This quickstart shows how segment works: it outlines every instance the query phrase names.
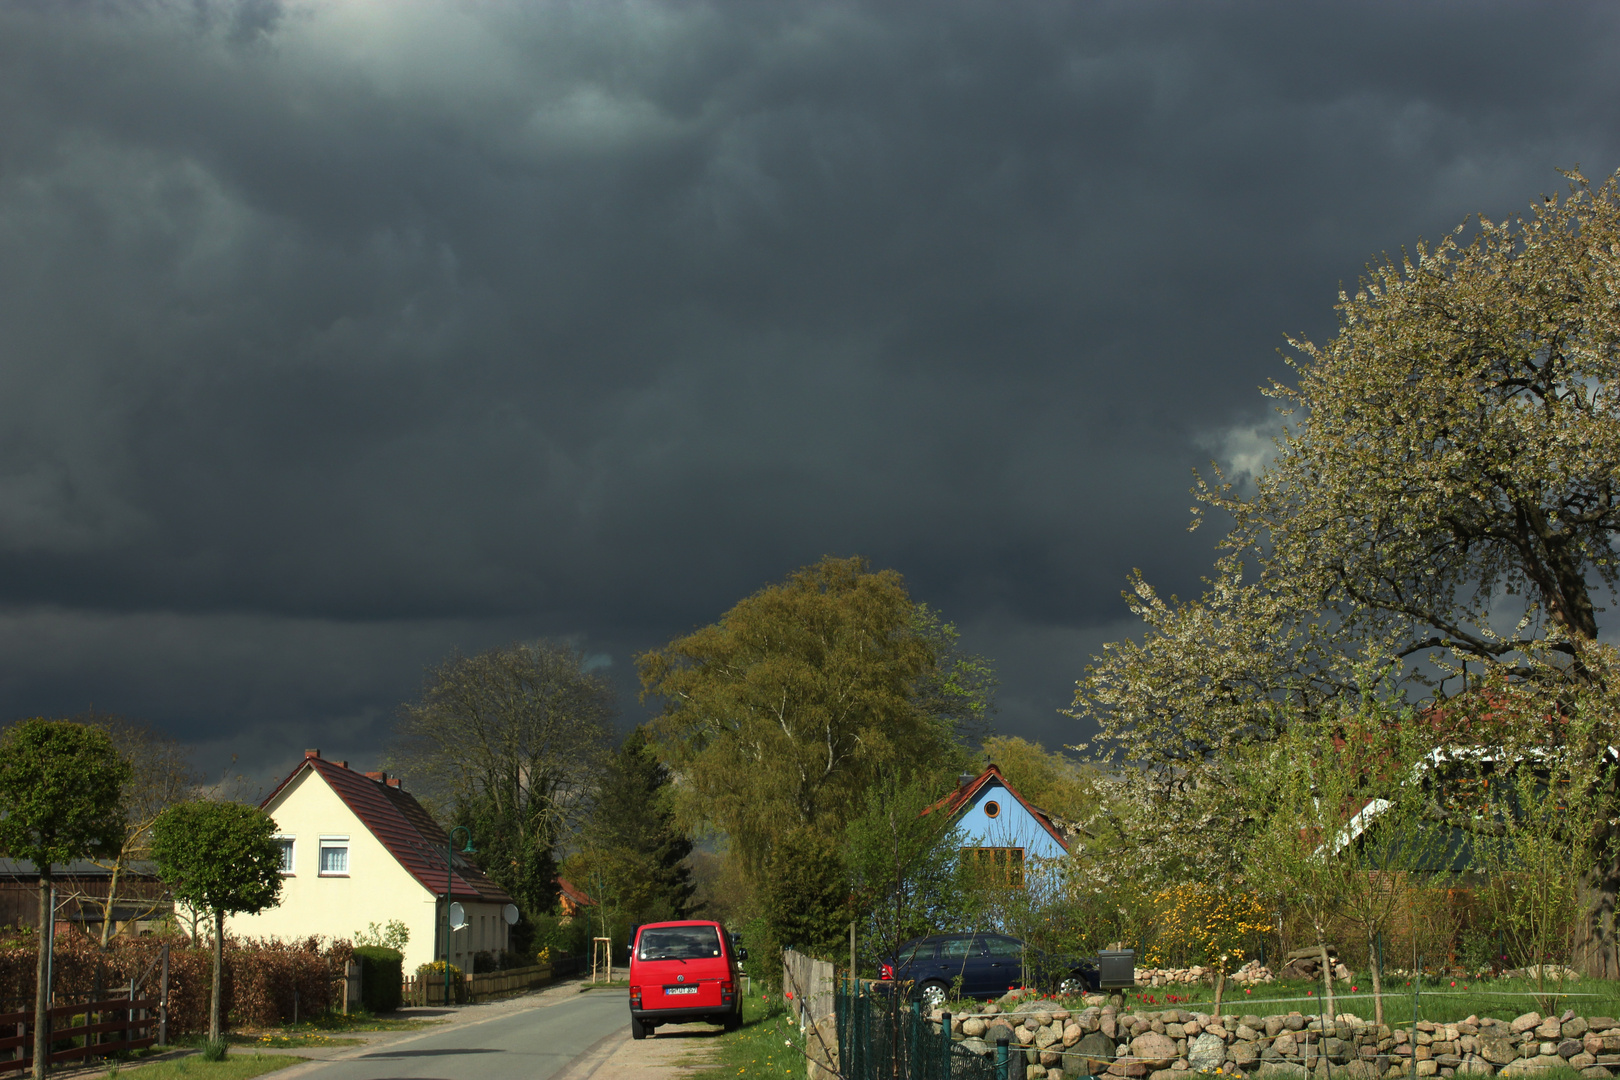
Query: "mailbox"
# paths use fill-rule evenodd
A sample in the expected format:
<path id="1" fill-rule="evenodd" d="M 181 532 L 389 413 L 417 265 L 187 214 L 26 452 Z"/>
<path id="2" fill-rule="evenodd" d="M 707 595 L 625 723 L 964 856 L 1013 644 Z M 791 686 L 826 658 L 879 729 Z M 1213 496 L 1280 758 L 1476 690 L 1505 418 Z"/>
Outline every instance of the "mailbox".
<path id="1" fill-rule="evenodd" d="M 1098 960 L 1099 985 L 1102 990 L 1121 989 L 1134 987 L 1135 949 L 1122 949 L 1120 950 L 1104 950 L 1099 953 Z"/>

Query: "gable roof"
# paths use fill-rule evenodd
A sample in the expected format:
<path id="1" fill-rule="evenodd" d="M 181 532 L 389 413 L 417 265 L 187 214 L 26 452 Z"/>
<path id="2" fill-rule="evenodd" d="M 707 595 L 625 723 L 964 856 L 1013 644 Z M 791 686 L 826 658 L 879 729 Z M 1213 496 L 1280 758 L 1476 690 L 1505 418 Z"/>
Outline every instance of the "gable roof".
<path id="1" fill-rule="evenodd" d="M 1032 818 L 1049 833 L 1056 843 L 1065 851 L 1069 850 L 1069 842 L 1048 813 L 1029 803 L 1006 779 L 994 763 L 990 763 L 984 771 L 966 784 L 960 786 L 922 811 L 924 815 L 940 810 L 952 817 L 973 804 L 980 792 L 992 784 L 998 784 L 1029 813 Z"/>
<path id="2" fill-rule="evenodd" d="M 348 769 L 346 762 L 327 761 L 312 749 L 294 771 L 278 785 L 260 805 L 267 809 L 295 779 L 306 772 L 316 772 L 390 853 L 427 891 L 436 895 L 444 893 L 447 875 L 445 856 L 449 841 L 448 834 L 406 790 L 384 773 L 360 773 Z M 510 904 L 513 897 L 457 852 L 449 876 L 451 897 L 489 903 Z"/>

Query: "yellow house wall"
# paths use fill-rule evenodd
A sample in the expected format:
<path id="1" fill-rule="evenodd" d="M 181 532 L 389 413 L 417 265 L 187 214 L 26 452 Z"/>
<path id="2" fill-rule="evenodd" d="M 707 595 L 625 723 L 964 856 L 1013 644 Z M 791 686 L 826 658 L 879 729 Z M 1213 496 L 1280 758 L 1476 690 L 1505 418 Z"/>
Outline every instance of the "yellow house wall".
<path id="1" fill-rule="evenodd" d="M 231 935 L 292 940 L 314 935 L 351 939 L 374 922 L 380 927 L 395 919 L 405 924 L 411 934 L 405 948 L 404 970 L 408 976 L 420 965 L 442 956 L 442 939 L 436 941 L 435 920 L 443 926 L 443 904 L 407 871 L 313 769 L 297 777 L 266 809 L 277 824 L 278 835 L 294 839 L 293 872 L 284 876 L 281 904 L 260 914 L 229 916 L 226 929 Z M 506 947 L 507 931 L 499 905 L 461 901 L 468 914 L 469 927 L 452 934 L 451 963 L 470 971 L 470 953 L 483 949 L 497 952 Z M 318 873 L 321 836 L 348 836 L 348 875 L 324 877 Z"/>

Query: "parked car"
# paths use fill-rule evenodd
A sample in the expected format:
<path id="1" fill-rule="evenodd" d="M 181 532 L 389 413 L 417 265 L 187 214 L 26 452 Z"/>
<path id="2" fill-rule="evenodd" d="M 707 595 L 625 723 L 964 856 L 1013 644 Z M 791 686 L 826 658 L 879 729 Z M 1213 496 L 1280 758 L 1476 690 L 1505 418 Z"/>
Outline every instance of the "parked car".
<path id="1" fill-rule="evenodd" d="M 632 1039 L 643 1039 L 660 1024 L 705 1021 L 723 1024 L 727 1030 L 736 1030 L 741 1024 L 740 962 L 748 955 L 718 921 L 689 920 L 646 924 L 638 928 L 631 950 L 629 984 L 630 1023 Z"/>
<path id="2" fill-rule="evenodd" d="M 938 1008 L 950 994 L 959 976 L 961 997 L 996 997 L 1013 988 L 1029 985 L 1066 995 L 1098 990 L 1099 980 L 1096 966 L 1089 960 L 1053 956 L 1032 948 L 1026 950 L 1024 943 L 1008 935 L 989 933 L 933 934 L 901 945 L 891 963 L 881 965 L 881 978 L 912 986 L 912 992 L 930 1008 Z"/>

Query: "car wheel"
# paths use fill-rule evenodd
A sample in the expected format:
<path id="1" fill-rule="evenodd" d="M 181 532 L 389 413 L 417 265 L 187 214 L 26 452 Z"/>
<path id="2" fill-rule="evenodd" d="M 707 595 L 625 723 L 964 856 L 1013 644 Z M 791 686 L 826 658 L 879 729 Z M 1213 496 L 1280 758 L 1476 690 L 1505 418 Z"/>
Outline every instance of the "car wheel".
<path id="1" fill-rule="evenodd" d="M 649 1032 L 650 1026 L 645 1024 L 640 1020 L 631 1016 L 630 1023 L 631 1038 L 637 1040 L 644 1039 Z"/>
<path id="2" fill-rule="evenodd" d="M 927 1011 L 933 1011 L 943 1008 L 947 999 L 947 987 L 939 981 L 926 981 L 918 988 L 918 997 Z"/>
<path id="3" fill-rule="evenodd" d="M 1086 992 L 1086 985 L 1083 979 L 1076 977 L 1069 977 L 1061 981 L 1058 988 L 1059 996 L 1077 996 Z"/>

